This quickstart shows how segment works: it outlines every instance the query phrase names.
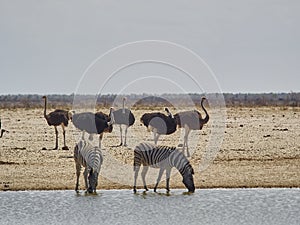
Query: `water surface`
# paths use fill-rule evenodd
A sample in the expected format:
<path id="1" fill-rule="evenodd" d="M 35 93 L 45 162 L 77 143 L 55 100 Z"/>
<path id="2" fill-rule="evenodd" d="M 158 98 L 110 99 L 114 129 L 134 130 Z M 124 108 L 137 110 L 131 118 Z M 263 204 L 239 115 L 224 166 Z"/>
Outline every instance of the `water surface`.
<path id="1" fill-rule="evenodd" d="M 300 224 L 300 189 L 198 189 L 194 194 L 186 195 L 183 190 L 172 190 L 170 195 L 166 195 L 164 190 L 160 190 L 158 195 L 151 190 L 145 194 L 141 191 L 134 195 L 131 190 L 99 190 L 97 195 L 85 195 L 83 191 L 78 195 L 73 191 L 27 191 L 13 192 L 9 191 L 0 193 L 1 204 L 0 215 L 0 224 L 110 224 L 188 224 Z"/>

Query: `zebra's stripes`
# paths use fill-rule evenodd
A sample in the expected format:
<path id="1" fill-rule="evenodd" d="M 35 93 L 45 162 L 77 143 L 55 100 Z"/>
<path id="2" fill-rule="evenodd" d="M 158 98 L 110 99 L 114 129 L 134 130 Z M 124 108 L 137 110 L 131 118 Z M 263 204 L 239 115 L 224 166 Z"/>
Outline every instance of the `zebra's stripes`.
<path id="1" fill-rule="evenodd" d="M 100 148 L 97 146 L 93 146 L 88 142 L 85 140 L 80 140 L 76 145 L 74 151 L 74 157 L 76 168 L 76 174 L 77 178 L 76 182 L 75 191 L 78 192 L 79 181 L 80 171 L 82 166 L 85 167 L 84 174 L 85 185 L 87 190 L 87 192 L 91 193 L 96 192 L 96 188 L 98 183 L 98 177 L 101 167 L 103 161 L 103 157 Z"/>
<path id="2" fill-rule="evenodd" d="M 134 153 L 134 193 L 136 193 L 136 182 L 138 175 L 139 170 L 141 165 L 143 165 L 143 169 L 141 174 L 144 187 L 146 191 L 148 190 L 145 179 L 147 172 L 149 167 L 160 168 L 159 174 L 157 180 L 154 190 L 156 192 L 157 187 L 161 179 L 164 170 L 166 170 L 166 188 L 169 193 L 169 185 L 170 175 L 172 167 L 175 167 L 182 175 L 184 184 L 190 192 L 194 192 L 195 188 L 193 178 L 194 171 L 189 161 L 184 154 L 175 147 L 161 146 L 156 146 L 152 144 L 143 142 L 136 146 Z"/>

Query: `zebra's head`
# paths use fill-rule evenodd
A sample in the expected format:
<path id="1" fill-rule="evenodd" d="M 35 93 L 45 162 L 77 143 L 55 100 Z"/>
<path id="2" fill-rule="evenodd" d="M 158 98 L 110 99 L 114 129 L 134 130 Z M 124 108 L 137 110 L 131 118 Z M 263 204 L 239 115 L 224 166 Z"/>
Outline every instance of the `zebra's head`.
<path id="1" fill-rule="evenodd" d="M 193 193 L 195 190 L 194 182 L 193 177 L 194 171 L 191 165 L 185 172 L 183 176 L 183 181 L 182 181 L 187 189 L 188 189 L 189 192 Z"/>
<path id="2" fill-rule="evenodd" d="M 89 183 L 87 191 L 89 193 L 96 193 L 96 189 L 98 184 L 98 174 L 97 170 L 93 169 L 90 169 L 88 177 L 88 185 Z"/>

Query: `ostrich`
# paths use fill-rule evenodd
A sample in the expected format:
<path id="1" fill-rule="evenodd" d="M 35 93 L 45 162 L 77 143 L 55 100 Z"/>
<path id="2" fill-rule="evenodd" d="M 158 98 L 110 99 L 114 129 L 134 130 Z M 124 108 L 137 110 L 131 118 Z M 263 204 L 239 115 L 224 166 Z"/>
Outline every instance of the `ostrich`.
<path id="1" fill-rule="evenodd" d="M 1 117 L 0 120 L 0 138 L 2 138 L 2 137 L 5 132 L 8 133 L 10 132 L 4 129 L 1 129 L 1 124 L 2 126 L 1 121 Z"/>
<path id="2" fill-rule="evenodd" d="M 82 138 L 83 140 L 85 132 L 90 133 L 89 140 L 93 140 L 92 135 L 95 134 L 99 134 L 99 146 L 101 149 L 101 142 L 103 137 L 103 133 L 106 132 L 111 133 L 113 129 L 112 125 L 113 121 L 107 114 L 100 112 L 95 113 L 89 112 L 85 112 L 81 113 L 76 113 L 72 114 L 71 119 L 75 127 L 82 131 L 83 131 Z"/>
<path id="3" fill-rule="evenodd" d="M 188 136 L 191 130 L 201 130 L 204 124 L 206 124 L 209 120 L 209 116 L 206 110 L 203 105 L 204 100 L 206 100 L 206 98 L 202 96 L 201 102 L 201 106 L 206 115 L 204 119 L 202 117 L 199 111 L 195 110 L 189 111 L 180 112 L 174 115 L 174 117 L 179 128 L 184 128 L 185 130 L 184 140 L 183 147 L 183 151 L 184 151 L 186 147 L 187 152 L 187 155 L 189 158 L 190 154 L 188 148 Z"/>
<path id="4" fill-rule="evenodd" d="M 167 113 L 167 117 L 165 114 L 158 112 L 151 113 L 147 113 L 143 114 L 141 118 L 141 122 L 147 127 L 148 131 L 152 131 L 154 136 L 154 142 L 156 146 L 159 136 L 162 134 L 168 135 L 173 133 L 176 131 L 176 127 L 177 125 L 175 120 L 173 116 L 170 112 L 168 108 L 164 108 Z"/>
<path id="5" fill-rule="evenodd" d="M 63 132 L 64 146 L 61 148 L 64 150 L 68 150 L 70 149 L 66 146 L 65 135 L 65 127 L 69 126 L 68 125 L 69 119 L 70 119 L 69 112 L 65 110 L 57 109 L 54 111 L 48 114 L 46 113 L 47 103 L 47 97 L 45 96 L 41 97 L 45 100 L 44 111 L 44 117 L 46 120 L 49 126 L 54 126 L 55 130 L 56 137 L 56 141 L 55 148 L 52 150 L 57 150 L 58 148 L 58 133 L 57 126 L 59 126 L 61 125 Z"/>
<path id="6" fill-rule="evenodd" d="M 125 108 L 125 104 L 126 98 L 123 98 L 123 105 L 122 109 L 114 110 L 112 111 L 114 119 L 114 124 L 118 124 L 120 127 L 120 137 L 121 141 L 119 146 L 121 146 L 124 144 L 124 146 L 127 146 L 126 139 L 127 141 L 127 133 L 128 127 L 132 126 L 134 124 L 135 120 L 135 118 L 133 114 L 129 109 Z M 122 129 L 122 125 L 126 125 L 125 126 L 124 143 L 123 142 Z"/>

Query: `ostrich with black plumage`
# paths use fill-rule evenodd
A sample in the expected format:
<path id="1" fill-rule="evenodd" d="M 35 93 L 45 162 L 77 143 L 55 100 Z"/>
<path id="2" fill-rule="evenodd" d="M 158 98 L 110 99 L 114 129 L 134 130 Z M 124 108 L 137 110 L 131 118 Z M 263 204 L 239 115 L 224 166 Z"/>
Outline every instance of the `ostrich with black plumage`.
<path id="1" fill-rule="evenodd" d="M 148 131 L 152 131 L 154 136 L 154 142 L 156 146 L 160 135 L 168 135 L 173 134 L 176 130 L 177 125 L 173 115 L 172 114 L 167 107 L 165 110 L 168 114 L 166 115 L 160 112 L 148 113 L 143 114 L 141 118 L 141 122 L 147 127 Z"/>
<path id="2" fill-rule="evenodd" d="M 185 130 L 183 148 L 183 153 L 186 148 L 188 158 L 190 156 L 188 142 L 188 137 L 190 133 L 191 130 L 200 130 L 203 128 L 204 124 L 208 123 L 209 119 L 209 115 L 208 115 L 207 111 L 203 105 L 203 104 L 206 99 L 205 97 L 202 97 L 201 102 L 201 107 L 205 113 L 205 118 L 202 118 L 202 116 L 200 112 L 196 110 L 186 111 L 180 112 L 175 114 L 174 117 L 179 128 L 184 128 Z"/>
<path id="3" fill-rule="evenodd" d="M 51 112 L 48 114 L 46 113 L 47 103 L 47 96 L 43 96 L 42 98 L 44 99 L 44 117 L 46 120 L 49 126 L 54 126 L 55 130 L 56 139 L 55 146 L 53 150 L 57 150 L 58 148 L 58 131 L 57 126 L 61 126 L 63 131 L 63 135 L 64 145 L 62 148 L 64 150 L 68 150 L 70 149 L 66 146 L 66 142 L 65 135 L 66 131 L 65 129 L 68 125 L 68 124 L 70 117 L 69 111 L 60 109 L 56 109 L 55 111 Z"/>
<path id="4" fill-rule="evenodd" d="M 134 114 L 132 113 L 130 109 L 126 108 L 125 107 L 125 103 L 126 99 L 124 96 L 123 100 L 122 109 L 114 110 L 114 109 L 110 112 L 113 114 L 114 122 L 115 125 L 119 125 L 120 129 L 120 138 L 121 142 L 120 142 L 119 146 L 127 146 L 127 134 L 128 128 L 134 124 L 135 120 Z M 123 137 L 122 126 L 125 126 L 124 139 L 124 143 L 123 141 Z"/>
<path id="5" fill-rule="evenodd" d="M 89 140 L 93 140 L 93 135 L 95 134 L 99 134 L 99 146 L 101 149 L 101 144 L 103 137 L 103 133 L 106 132 L 111 133 L 113 129 L 113 118 L 106 114 L 102 112 L 93 113 L 91 112 L 84 112 L 80 113 L 72 113 L 71 118 L 72 122 L 76 128 L 84 132 L 82 134 L 82 138 L 83 140 L 86 131 L 89 135 Z M 110 109 L 110 113 L 111 115 L 112 108 Z"/>

